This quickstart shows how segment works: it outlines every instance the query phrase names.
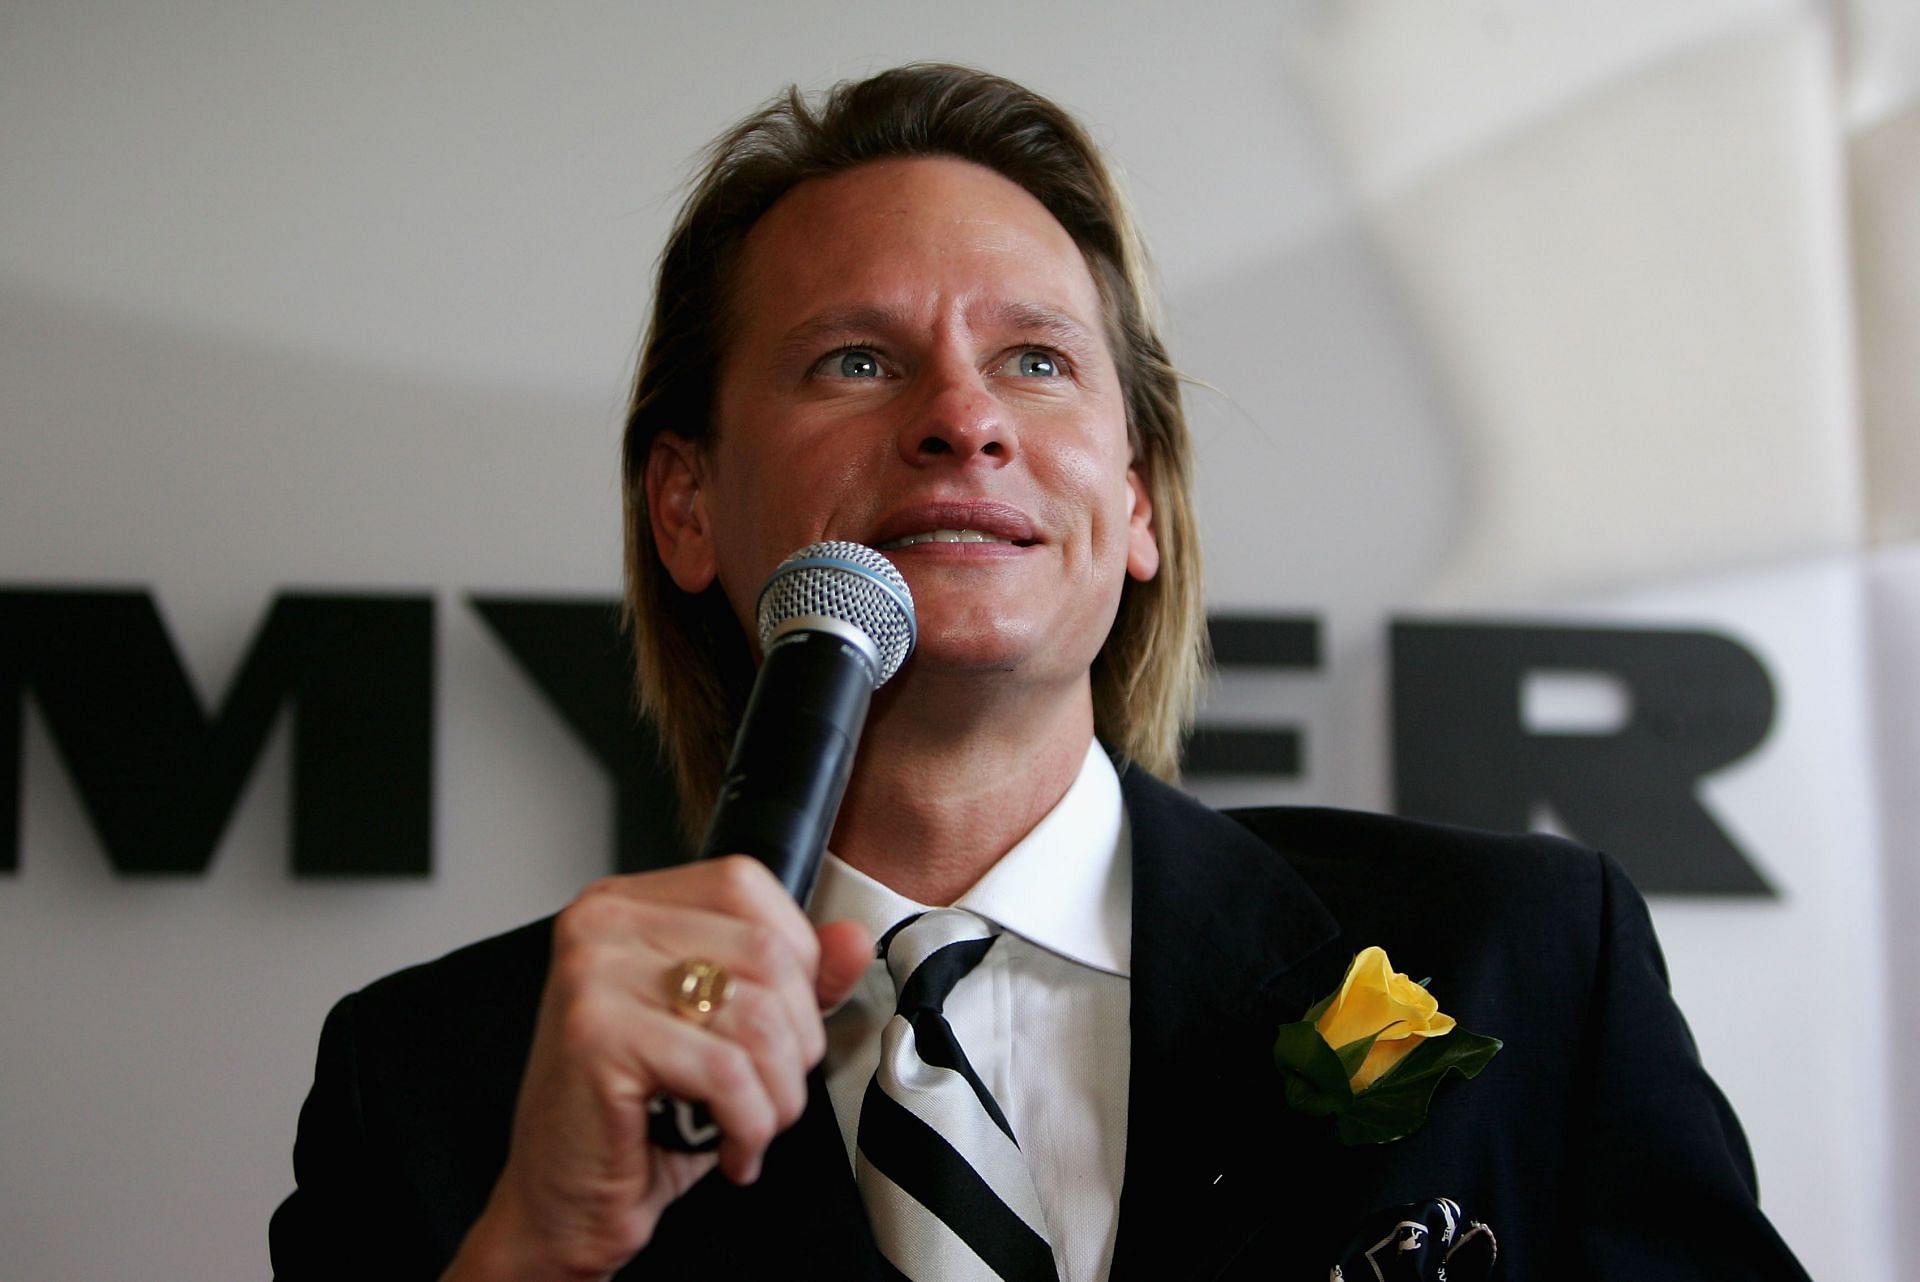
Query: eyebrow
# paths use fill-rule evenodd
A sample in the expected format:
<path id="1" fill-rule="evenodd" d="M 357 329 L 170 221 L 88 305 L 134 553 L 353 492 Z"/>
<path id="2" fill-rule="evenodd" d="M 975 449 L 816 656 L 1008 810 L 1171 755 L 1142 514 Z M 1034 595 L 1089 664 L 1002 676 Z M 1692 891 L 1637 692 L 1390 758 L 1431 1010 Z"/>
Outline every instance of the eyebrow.
<path id="1" fill-rule="evenodd" d="M 814 316 L 789 331 L 778 344 L 775 355 L 779 362 L 812 357 L 823 343 L 854 336 L 873 337 L 903 325 L 904 317 L 895 309 L 872 305 L 857 305 L 849 307 L 832 309 Z"/>
<path id="2" fill-rule="evenodd" d="M 807 319 L 786 334 L 776 348 L 776 361 L 810 358 L 823 343 L 851 338 L 877 338 L 911 325 L 905 313 L 889 306 L 864 304 L 831 309 Z M 1096 347 L 1094 336 L 1085 325 L 1063 310 L 1040 303 L 1013 301 L 991 304 L 980 318 L 993 327 L 1033 334 L 1082 358 Z"/>
<path id="3" fill-rule="evenodd" d="M 1081 322 L 1066 312 L 1042 304 L 1023 302 L 1008 302 L 997 305 L 989 311 L 989 317 L 1004 327 L 1042 335 L 1055 344 L 1083 356 L 1094 348 L 1094 336 Z"/>

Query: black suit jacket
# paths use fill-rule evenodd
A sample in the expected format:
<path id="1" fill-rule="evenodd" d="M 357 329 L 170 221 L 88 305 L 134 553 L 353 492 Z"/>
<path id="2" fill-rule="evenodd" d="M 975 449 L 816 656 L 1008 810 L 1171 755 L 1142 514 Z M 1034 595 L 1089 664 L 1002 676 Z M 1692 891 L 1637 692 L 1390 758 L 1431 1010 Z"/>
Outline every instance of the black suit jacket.
<path id="1" fill-rule="evenodd" d="M 1122 768 L 1135 864 L 1131 1074 L 1126 1164 L 1112 1279 L 1322 1279 L 1359 1223 L 1380 1208 L 1445 1195 L 1496 1231 L 1503 1279 L 1804 1279 L 1756 1204 L 1750 1156 L 1734 1115 L 1701 1067 L 1668 985 L 1644 904 L 1612 860 L 1550 838 L 1494 836 L 1344 811 L 1284 808 L 1220 815 L 1135 768 Z M 343 1000 L 328 1017 L 294 1153 L 297 1189 L 275 1215 L 270 1236 L 279 1279 L 436 1278 L 482 1207 L 502 1163 L 547 962 L 550 921 L 543 921 L 387 978 Z M 1343 1148 L 1326 1121 L 1288 1110 L 1271 1057 L 1273 1033 L 1335 987 L 1356 951 L 1380 944 L 1399 970 L 1430 977 L 1443 1010 L 1506 1046 L 1476 1080 L 1443 1082 L 1423 1129 L 1393 1144 Z M 876 1254 L 819 1072 L 807 1114 L 770 1148 L 759 1183 L 741 1190 L 713 1175 L 667 1211 L 652 1242 L 622 1277 L 879 1279 Z"/>

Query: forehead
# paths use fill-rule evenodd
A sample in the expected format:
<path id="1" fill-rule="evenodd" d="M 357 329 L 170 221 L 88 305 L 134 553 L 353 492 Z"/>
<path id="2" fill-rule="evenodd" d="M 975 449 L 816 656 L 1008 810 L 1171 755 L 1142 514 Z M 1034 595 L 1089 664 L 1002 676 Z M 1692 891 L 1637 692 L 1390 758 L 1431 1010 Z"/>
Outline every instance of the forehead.
<path id="1" fill-rule="evenodd" d="M 1055 309 L 1098 330 L 1103 308 L 1086 261 L 1070 235 L 1031 193 L 991 169 L 952 157 L 913 157 L 881 160 L 799 184 L 780 199 L 753 227 L 743 244 L 735 293 L 737 335 L 744 340 L 805 320 L 810 312 L 837 307 L 870 306 L 901 314 L 929 314 L 943 309 L 1029 304 Z"/>

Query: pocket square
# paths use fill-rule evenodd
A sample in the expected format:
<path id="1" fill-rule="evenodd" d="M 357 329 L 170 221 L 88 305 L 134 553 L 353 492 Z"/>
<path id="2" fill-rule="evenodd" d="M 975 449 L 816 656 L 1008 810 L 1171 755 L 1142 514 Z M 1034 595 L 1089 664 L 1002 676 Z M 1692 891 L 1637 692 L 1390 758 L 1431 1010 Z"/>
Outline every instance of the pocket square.
<path id="1" fill-rule="evenodd" d="M 1446 1198 L 1435 1198 L 1375 1212 L 1352 1238 L 1329 1273 L 1328 1282 L 1487 1282 L 1498 1257 L 1497 1240 L 1486 1224 L 1467 1218 L 1458 1203 Z"/>

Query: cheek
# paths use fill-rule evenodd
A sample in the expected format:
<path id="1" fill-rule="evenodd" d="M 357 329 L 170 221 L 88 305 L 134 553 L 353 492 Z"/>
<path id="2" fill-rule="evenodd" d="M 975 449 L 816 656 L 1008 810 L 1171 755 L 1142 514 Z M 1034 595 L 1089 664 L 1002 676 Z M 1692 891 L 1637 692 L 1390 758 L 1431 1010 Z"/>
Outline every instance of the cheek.
<path id="1" fill-rule="evenodd" d="M 1129 478 L 1129 460 L 1125 454 L 1106 447 L 1089 450 L 1075 464 L 1074 482 L 1078 493 L 1084 495 L 1094 528 L 1094 533 L 1103 553 L 1109 553 L 1124 540 L 1136 503 L 1136 497 Z"/>
<path id="2" fill-rule="evenodd" d="M 751 457 L 738 449 L 722 452 L 706 493 L 707 509 L 711 522 L 717 577 L 737 616 L 746 621 L 766 567 L 766 554 L 761 545 L 769 541 L 771 533 L 762 526 L 766 506 L 763 480 Z"/>
<path id="3" fill-rule="evenodd" d="M 843 517 L 856 496 L 866 492 L 859 453 L 802 425 L 789 425 L 782 433 L 739 433 L 719 462 L 713 504 L 715 537 L 730 595 L 757 593 L 762 581 L 782 559 L 804 546 L 832 536 L 844 528 Z"/>

